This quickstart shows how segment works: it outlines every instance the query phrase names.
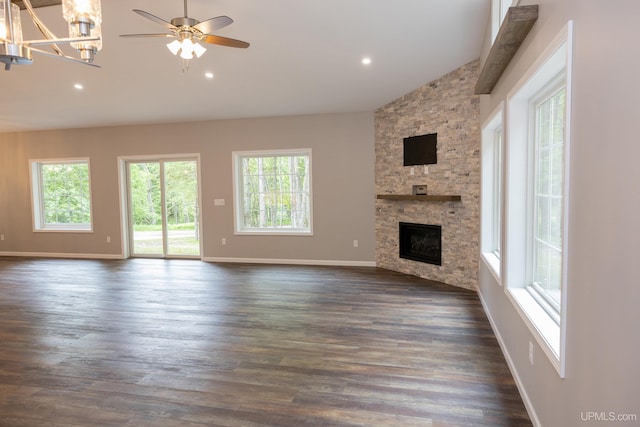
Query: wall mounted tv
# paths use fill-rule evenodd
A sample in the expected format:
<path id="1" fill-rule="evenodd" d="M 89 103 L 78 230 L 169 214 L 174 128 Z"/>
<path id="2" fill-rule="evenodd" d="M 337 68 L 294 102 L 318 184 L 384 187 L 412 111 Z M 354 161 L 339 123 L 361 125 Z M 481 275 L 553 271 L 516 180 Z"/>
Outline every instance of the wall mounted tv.
<path id="1" fill-rule="evenodd" d="M 408 137 L 403 139 L 404 151 L 404 166 L 409 166 L 433 164 L 437 164 L 437 133 L 433 133 L 419 136 Z"/>

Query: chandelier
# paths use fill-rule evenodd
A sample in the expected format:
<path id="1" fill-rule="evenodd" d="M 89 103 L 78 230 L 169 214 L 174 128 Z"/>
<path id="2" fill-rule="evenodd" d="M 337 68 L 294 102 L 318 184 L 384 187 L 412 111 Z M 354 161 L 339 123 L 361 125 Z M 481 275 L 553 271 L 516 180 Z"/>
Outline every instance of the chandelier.
<path id="1" fill-rule="evenodd" d="M 62 0 L 62 7 L 63 17 L 69 26 L 69 37 L 59 38 L 52 33 L 37 16 L 29 0 L 21 0 L 31 19 L 44 38 L 39 40 L 23 40 L 20 11 L 19 7 L 10 0 L 0 0 L 0 62 L 5 63 L 5 70 L 10 70 L 12 65 L 29 64 L 33 62 L 32 52 L 44 55 L 93 66 L 94 55 L 102 48 L 101 31 L 102 16 L 100 0 Z M 67 56 L 56 44 L 68 44 L 79 53 L 79 58 Z M 54 52 L 44 51 L 37 47 L 49 44 Z"/>

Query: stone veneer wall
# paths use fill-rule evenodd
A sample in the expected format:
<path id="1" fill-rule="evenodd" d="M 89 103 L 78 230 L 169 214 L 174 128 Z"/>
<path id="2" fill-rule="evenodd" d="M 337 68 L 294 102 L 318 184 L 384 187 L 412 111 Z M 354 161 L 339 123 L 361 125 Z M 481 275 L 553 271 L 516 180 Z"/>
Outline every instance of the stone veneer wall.
<path id="1" fill-rule="evenodd" d="M 376 263 L 380 267 L 469 289 L 476 290 L 479 256 L 480 198 L 480 144 L 479 99 L 473 92 L 479 71 L 479 59 L 457 69 L 437 80 L 427 84 L 377 110 L 375 114 L 376 144 L 376 194 L 411 194 L 413 184 L 426 184 L 430 195 L 462 195 L 462 202 L 391 201 L 378 199 L 376 203 Z M 399 258 L 398 229 L 400 221 L 442 225 L 442 266 L 437 266 Z M 427 175 L 422 166 L 413 167 L 415 174 L 411 175 L 412 167 L 403 167 L 403 138 L 437 132 L 437 164 L 429 166 Z"/>

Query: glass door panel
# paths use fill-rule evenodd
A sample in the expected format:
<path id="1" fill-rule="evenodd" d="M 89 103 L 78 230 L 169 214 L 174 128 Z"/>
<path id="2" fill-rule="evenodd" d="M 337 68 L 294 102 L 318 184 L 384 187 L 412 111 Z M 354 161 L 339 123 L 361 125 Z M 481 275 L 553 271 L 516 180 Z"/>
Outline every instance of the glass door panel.
<path id="1" fill-rule="evenodd" d="M 131 252 L 133 256 L 154 257 L 177 257 L 200 258 L 200 235 L 197 160 L 162 160 L 160 161 L 128 162 L 128 170 L 130 209 Z"/>
<path id="2" fill-rule="evenodd" d="M 166 161 L 164 165 L 164 197 L 166 225 L 167 256 L 200 256 L 199 229 L 199 215 L 197 170 L 195 161 Z"/>
<path id="3" fill-rule="evenodd" d="M 132 255 L 137 256 L 164 256 L 164 224 L 162 212 L 162 200 L 160 176 L 160 162 L 146 162 L 144 163 L 129 163 L 130 217 L 132 237 Z"/>

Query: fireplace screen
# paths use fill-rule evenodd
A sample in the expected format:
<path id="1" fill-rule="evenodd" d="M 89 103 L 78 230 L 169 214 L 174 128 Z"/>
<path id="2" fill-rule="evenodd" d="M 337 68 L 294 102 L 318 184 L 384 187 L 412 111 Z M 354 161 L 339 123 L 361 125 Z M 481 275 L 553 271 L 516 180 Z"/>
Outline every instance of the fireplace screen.
<path id="1" fill-rule="evenodd" d="M 431 225 L 407 223 L 400 222 L 399 225 L 400 258 L 438 265 L 441 265 L 441 226 L 437 225 Z"/>

